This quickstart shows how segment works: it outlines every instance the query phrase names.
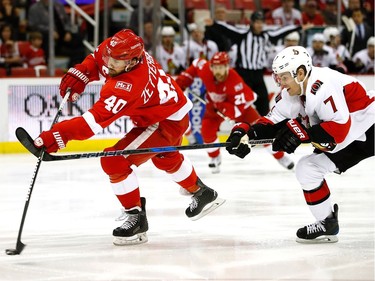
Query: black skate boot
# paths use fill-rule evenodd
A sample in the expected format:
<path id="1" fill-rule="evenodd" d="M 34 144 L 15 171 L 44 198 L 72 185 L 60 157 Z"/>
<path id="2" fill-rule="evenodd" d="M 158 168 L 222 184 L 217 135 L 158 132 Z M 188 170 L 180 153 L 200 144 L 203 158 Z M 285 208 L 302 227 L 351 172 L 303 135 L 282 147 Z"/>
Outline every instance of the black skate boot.
<path id="1" fill-rule="evenodd" d="M 130 210 L 125 211 L 126 215 L 127 215 L 123 224 L 115 229 L 113 231 L 114 240 L 113 243 L 118 246 L 146 243 L 148 240 L 146 232 L 148 229 L 148 223 L 146 215 L 146 208 L 145 210 L 146 199 L 143 197 L 141 197 L 141 201 L 142 207 L 140 211 L 137 207 Z"/>
<path id="2" fill-rule="evenodd" d="M 226 201 L 217 197 L 217 192 L 209 187 L 202 183 L 199 177 L 196 184 L 201 188 L 193 194 L 192 198 L 192 202 L 185 212 L 188 217 L 192 220 L 197 220 L 216 209 Z"/>
<path id="3" fill-rule="evenodd" d="M 296 241 L 300 243 L 334 243 L 338 241 L 337 235 L 339 231 L 338 216 L 338 206 L 336 203 L 333 207 L 334 209 L 333 214 L 332 212 L 333 217 L 322 220 L 306 226 L 302 228 L 298 229 Z"/>

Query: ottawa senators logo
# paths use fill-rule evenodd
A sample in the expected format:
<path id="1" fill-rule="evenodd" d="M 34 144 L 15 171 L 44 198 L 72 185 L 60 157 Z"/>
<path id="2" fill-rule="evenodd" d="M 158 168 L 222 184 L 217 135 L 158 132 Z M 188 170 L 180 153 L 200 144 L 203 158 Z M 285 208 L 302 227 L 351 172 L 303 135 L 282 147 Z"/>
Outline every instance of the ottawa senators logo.
<path id="1" fill-rule="evenodd" d="M 281 93 L 280 93 L 275 97 L 275 101 L 276 103 L 279 102 L 282 98 Z"/>
<path id="2" fill-rule="evenodd" d="M 319 80 L 318 80 L 316 81 L 315 81 L 311 88 L 311 92 L 314 96 L 316 93 L 322 85 L 324 83 Z"/>

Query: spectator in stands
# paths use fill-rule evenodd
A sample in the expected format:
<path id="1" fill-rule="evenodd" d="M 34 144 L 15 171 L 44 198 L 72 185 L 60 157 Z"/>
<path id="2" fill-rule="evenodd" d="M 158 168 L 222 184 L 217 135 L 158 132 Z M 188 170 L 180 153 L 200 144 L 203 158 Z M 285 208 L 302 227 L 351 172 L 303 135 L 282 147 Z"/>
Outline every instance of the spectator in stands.
<path id="1" fill-rule="evenodd" d="M 22 59 L 20 55 L 17 42 L 13 40 L 12 33 L 12 29 L 10 25 L 9 24 L 5 24 L 0 27 L 0 67 L 5 68 L 6 70 L 7 75 L 10 75 L 11 71 L 11 67 L 18 66 L 22 66 Z"/>
<path id="2" fill-rule="evenodd" d="M 364 16 L 364 20 L 369 26 L 373 27 L 374 25 L 374 1 L 372 0 L 348 0 L 348 3 L 346 8 L 343 13 L 343 16 L 345 16 L 349 18 L 352 17 L 353 10 L 354 11 L 358 9 L 361 9 Z"/>
<path id="3" fill-rule="evenodd" d="M 54 32 L 55 46 L 55 54 L 58 56 L 64 56 L 69 57 L 69 66 L 72 66 L 82 61 L 85 56 L 85 50 L 82 41 L 82 36 L 75 27 L 71 25 L 70 19 L 66 12 L 64 7 L 58 0 L 54 0 L 54 24 L 55 28 Z M 32 31 L 39 31 L 43 36 L 43 45 L 42 47 L 48 59 L 49 51 L 48 41 L 49 27 L 49 16 L 48 12 L 49 0 L 41 0 L 32 4 L 29 10 L 28 18 L 29 26 Z"/>
<path id="4" fill-rule="evenodd" d="M 375 47 L 374 49 L 375 41 L 375 37 L 373 36 L 368 39 L 367 46 L 367 48 L 357 52 L 353 57 L 353 61 L 355 65 L 355 69 L 358 73 L 369 74 L 374 74 L 375 54 Z"/>
<path id="5" fill-rule="evenodd" d="M 186 68 L 186 56 L 182 47 L 179 46 L 175 41 L 175 36 L 176 32 L 172 26 L 164 26 L 161 30 L 161 44 L 157 46 L 156 51 L 156 58 L 162 67 L 165 72 L 172 75 L 176 75 L 180 73 L 184 69 Z"/>
<path id="6" fill-rule="evenodd" d="M 336 56 L 336 58 L 340 66 L 347 72 L 350 70 L 352 65 L 351 58 L 350 54 L 347 48 L 342 44 L 341 43 L 341 38 L 340 33 L 337 27 L 331 26 L 325 28 L 323 32 L 326 42 L 327 46 L 331 47 L 334 52 Z"/>
<path id="7" fill-rule="evenodd" d="M 12 31 L 15 39 L 17 39 L 18 29 L 20 21 L 20 12 L 19 8 L 15 7 L 12 2 L 11 0 L 1 0 L 0 3 L 0 26 L 4 24 L 8 24 L 12 27 Z"/>
<path id="8" fill-rule="evenodd" d="M 274 10 L 271 15 L 273 24 L 282 26 L 293 25 L 301 25 L 302 23 L 302 15 L 300 11 L 295 8 L 294 7 L 294 0 L 281 0 L 282 6 Z"/>
<path id="9" fill-rule="evenodd" d="M 28 67 L 33 67 L 42 65 L 46 65 L 46 60 L 44 50 L 42 49 L 43 37 L 41 33 L 39 32 L 30 32 L 29 35 L 29 40 L 30 44 L 28 49 L 25 52 L 25 54 L 23 54 L 23 58 Z"/>
<path id="10" fill-rule="evenodd" d="M 323 17 L 319 9 L 318 8 L 318 4 L 316 0 L 307 0 L 302 13 L 302 20 L 303 24 L 310 24 L 308 23 L 318 26 L 324 26 L 325 22 Z"/>
<path id="11" fill-rule="evenodd" d="M 365 19 L 365 20 L 369 26 L 374 27 L 374 1 L 372 0 L 365 0 L 363 4 L 363 8 L 366 16 Z"/>
<path id="12" fill-rule="evenodd" d="M 189 66 L 193 60 L 199 58 L 203 59 L 210 60 L 215 53 L 218 52 L 218 46 L 214 41 L 205 39 L 204 35 L 205 27 L 201 24 L 192 23 L 188 25 L 188 29 L 190 33 L 190 39 L 185 41 L 182 46 L 185 52 L 186 56 L 186 60 Z"/>
<path id="13" fill-rule="evenodd" d="M 312 46 L 306 48 L 309 53 L 310 54 L 312 59 L 312 63 L 314 66 L 323 67 L 328 67 L 335 70 L 345 73 L 345 70 L 340 67 L 335 54 L 331 47 L 325 45 L 325 38 L 323 34 L 324 33 L 316 33 L 313 35 L 312 42 Z"/>
<path id="14" fill-rule="evenodd" d="M 151 22 L 145 22 L 144 27 L 144 35 L 142 39 L 143 39 L 144 43 L 144 47 L 147 52 L 151 52 L 152 51 L 153 43 L 153 23 Z"/>
<path id="15" fill-rule="evenodd" d="M 337 4 L 336 0 L 326 0 L 326 4 L 325 8 L 322 12 L 322 15 L 326 24 L 330 26 L 337 25 Z"/>
<path id="16" fill-rule="evenodd" d="M 144 0 L 143 3 L 143 23 L 149 22 L 153 22 L 153 13 L 154 1 L 152 0 Z M 133 30 L 136 34 L 139 34 L 139 8 L 140 10 L 139 4 L 133 11 L 131 14 L 129 24 L 129 28 Z"/>
<path id="17" fill-rule="evenodd" d="M 355 54 L 357 52 L 366 48 L 368 39 L 372 36 L 374 36 L 374 31 L 364 20 L 364 15 L 362 10 L 359 8 L 352 11 L 351 17 L 354 22 L 354 26 L 352 27 L 345 25 L 344 30 L 343 28 L 341 39 L 342 37 L 342 42 L 348 49 L 351 55 Z"/>

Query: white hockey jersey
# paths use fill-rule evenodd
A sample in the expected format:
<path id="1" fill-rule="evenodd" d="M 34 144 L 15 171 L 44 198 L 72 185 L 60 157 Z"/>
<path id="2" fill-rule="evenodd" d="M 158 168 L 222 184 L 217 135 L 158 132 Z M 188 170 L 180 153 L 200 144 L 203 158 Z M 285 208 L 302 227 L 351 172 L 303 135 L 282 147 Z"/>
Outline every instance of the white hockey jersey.
<path id="1" fill-rule="evenodd" d="M 210 60 L 215 53 L 218 52 L 218 47 L 216 43 L 214 41 L 208 40 L 205 41 L 204 44 L 199 44 L 195 41 L 193 40 L 189 40 L 184 42 L 183 47 L 185 53 L 190 59 L 191 62 L 195 59 L 203 59 Z"/>
<path id="2" fill-rule="evenodd" d="M 186 54 L 183 49 L 182 47 L 175 43 L 173 48 L 173 52 L 171 53 L 166 50 L 161 44 L 156 47 L 156 57 L 158 61 L 162 67 L 165 72 L 171 75 L 175 75 L 179 73 L 177 72 L 182 69 L 185 69 L 187 65 L 187 59 Z"/>
<path id="3" fill-rule="evenodd" d="M 375 118 L 375 106 L 374 97 L 375 91 L 366 92 L 365 86 L 359 81 L 352 77 L 327 68 L 313 67 L 307 85 L 305 96 L 290 96 L 286 90 L 283 90 L 276 99 L 275 105 L 266 117 L 275 124 L 280 122 L 285 119 L 301 117 L 305 126 L 308 128 L 314 125 L 319 124 L 334 138 L 337 144 L 335 148 L 329 153 L 334 153 L 344 148 L 356 140 L 364 141 L 366 137 L 365 132 L 374 124 Z M 341 126 L 348 128 L 348 130 L 341 130 Z"/>

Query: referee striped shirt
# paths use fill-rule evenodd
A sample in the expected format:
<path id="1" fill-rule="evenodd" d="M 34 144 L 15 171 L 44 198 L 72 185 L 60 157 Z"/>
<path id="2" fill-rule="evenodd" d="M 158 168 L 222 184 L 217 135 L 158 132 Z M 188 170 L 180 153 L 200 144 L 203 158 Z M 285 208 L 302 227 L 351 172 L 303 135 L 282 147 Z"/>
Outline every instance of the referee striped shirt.
<path id="1" fill-rule="evenodd" d="M 301 28 L 300 26 L 292 25 L 281 27 L 277 29 L 264 31 L 257 35 L 252 32 L 251 29 L 241 29 L 220 21 L 213 24 L 212 28 L 218 32 L 222 33 L 232 40 L 233 44 L 237 44 L 238 48 L 237 55 L 237 59 L 235 64 L 236 68 L 241 68 L 251 70 L 263 70 L 263 68 L 267 66 L 267 53 L 272 43 L 275 44 L 278 40 L 283 38 L 288 34 L 295 31 L 299 31 Z"/>

